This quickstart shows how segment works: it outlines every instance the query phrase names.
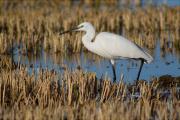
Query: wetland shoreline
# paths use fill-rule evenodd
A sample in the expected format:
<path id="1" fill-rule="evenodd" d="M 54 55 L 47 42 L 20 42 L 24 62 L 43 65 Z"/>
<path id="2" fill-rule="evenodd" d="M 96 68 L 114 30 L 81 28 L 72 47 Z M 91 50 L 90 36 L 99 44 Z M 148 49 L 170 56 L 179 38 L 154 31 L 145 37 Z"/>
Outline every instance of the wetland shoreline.
<path id="1" fill-rule="evenodd" d="M 55 0 L 48 1 L 42 0 L 19 0 L 13 1 L 1 0 L 0 3 L 0 93 L 0 119 L 19 119 L 17 120 L 31 119 L 78 120 L 110 120 L 108 119 L 116 120 L 120 119 L 127 120 L 133 119 L 134 120 L 152 120 L 156 119 L 163 120 L 169 119 L 171 120 L 180 119 L 180 75 L 174 77 L 165 73 L 162 75 L 156 76 L 147 81 L 142 79 L 136 85 L 135 82 L 126 83 L 126 79 L 120 76 L 120 81 L 113 83 L 109 77 L 98 77 L 98 72 L 91 66 L 98 66 L 99 62 L 101 64 L 100 68 L 105 70 L 109 69 L 108 63 L 101 58 L 90 54 L 86 54 L 87 50 L 83 47 L 81 40 L 82 33 L 78 34 L 73 33 L 69 35 L 59 36 L 60 32 L 78 24 L 84 21 L 89 21 L 96 27 L 97 32 L 104 31 L 113 32 L 121 35 L 133 41 L 137 44 L 150 50 L 153 54 L 156 60 L 152 65 L 143 67 L 145 70 L 150 69 L 143 74 L 146 76 L 153 70 L 161 71 L 166 70 L 175 73 L 180 69 L 180 60 L 179 56 L 180 50 L 180 6 L 167 7 L 167 5 L 157 6 L 149 5 L 141 7 L 141 0 L 136 0 L 132 5 L 132 1 L 127 0 L 123 5 L 124 7 L 118 5 L 117 0 L 112 0 L 109 2 L 87 0 L 79 2 Z M 134 62 L 127 62 L 121 61 L 118 65 L 125 68 L 125 74 L 132 70 L 127 76 L 133 76 L 136 72 L 138 63 Z M 63 70 L 61 74 L 56 71 L 51 64 L 57 67 Z M 86 71 L 89 67 L 91 71 Z M 31 74 L 28 72 L 31 68 Z M 122 7 L 117 9 L 117 6 Z M 100 71 L 104 74 L 106 72 Z"/>

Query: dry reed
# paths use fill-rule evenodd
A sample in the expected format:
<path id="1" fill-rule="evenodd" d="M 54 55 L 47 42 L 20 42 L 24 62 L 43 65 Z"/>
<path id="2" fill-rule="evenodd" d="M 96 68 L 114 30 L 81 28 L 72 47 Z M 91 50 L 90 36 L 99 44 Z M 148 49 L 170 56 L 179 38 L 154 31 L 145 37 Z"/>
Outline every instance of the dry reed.
<path id="1" fill-rule="evenodd" d="M 175 87 L 179 86 L 179 82 L 171 84 L 170 82 L 166 86 L 166 90 L 170 91 L 167 95 L 161 86 L 162 80 L 159 84 L 158 80 L 152 81 L 152 83 L 140 82 L 137 86 L 129 85 L 124 84 L 122 80 L 118 83 L 113 83 L 108 80 L 97 80 L 95 73 L 85 73 L 80 70 L 76 70 L 71 72 L 66 69 L 63 74 L 58 74 L 54 71 L 40 70 L 38 75 L 32 74 L 28 74 L 26 67 L 20 66 L 17 70 L 7 71 L 0 71 L 0 109 L 1 119 L 84 119 L 100 119 L 98 120 L 118 119 L 179 119 L 180 110 L 180 106 L 179 102 L 180 98 L 179 93 L 180 91 Z M 169 81 L 172 81 L 172 77 Z"/>
<path id="2" fill-rule="evenodd" d="M 84 49 L 81 42 L 81 34 L 77 34 L 73 33 L 69 35 L 60 36 L 57 34 L 61 31 L 66 30 L 84 21 L 90 21 L 96 28 L 97 32 L 104 31 L 119 33 L 140 45 L 145 46 L 149 48 L 154 48 L 157 39 L 163 42 L 167 42 L 168 38 L 167 34 L 162 33 L 165 31 L 173 31 L 171 34 L 171 40 L 173 41 L 173 45 L 179 49 L 179 45 L 180 11 L 179 7 L 170 8 L 166 7 L 161 7 L 157 8 L 151 7 L 141 8 L 137 7 L 135 10 L 125 9 L 119 10 L 113 7 L 101 9 L 100 8 L 96 9 L 91 7 L 84 9 L 82 5 L 78 6 L 63 7 L 64 3 L 68 6 L 68 3 L 55 1 L 49 2 L 42 2 L 36 3 L 35 1 L 29 2 L 31 3 L 25 1 L 21 2 L 0 2 L 2 7 L 0 19 L 0 44 L 1 46 L 0 53 L 6 53 L 10 52 L 9 47 L 7 46 L 12 46 L 12 43 L 17 44 L 22 44 L 23 48 L 21 51 L 24 53 L 30 52 L 36 54 L 42 49 L 54 52 L 60 52 L 65 53 L 67 52 L 74 53 L 82 51 Z M 164 45 L 162 42 L 162 46 Z"/>
<path id="3" fill-rule="evenodd" d="M 118 83 L 113 83 L 107 79 L 97 79 L 95 73 L 87 73 L 78 69 L 74 71 L 70 71 L 65 67 L 64 73 L 58 74 L 54 71 L 42 70 L 41 68 L 36 75 L 33 71 L 30 75 L 27 67 L 20 65 L 14 65 L 11 57 L 0 56 L 0 119 L 78 119 L 82 120 L 91 119 L 105 120 L 114 119 L 122 119 L 126 120 L 133 119 L 180 119 L 180 104 L 179 77 L 172 82 L 172 76 L 165 80 L 161 78 L 154 80 L 150 83 L 140 81 L 137 86 L 124 84 L 123 79 Z M 90 21 L 95 25 L 97 32 L 104 31 L 109 31 L 121 34 L 134 41 L 138 44 L 150 48 L 154 48 L 157 39 L 160 39 L 162 49 L 167 43 L 169 37 L 167 33 L 171 32 L 172 45 L 180 49 L 179 39 L 180 17 L 179 7 L 172 8 L 164 7 L 156 8 L 148 7 L 144 9 L 138 8 L 134 11 L 127 9 L 118 10 L 113 7 L 109 9 L 106 7 L 102 10 L 100 9 L 101 1 L 95 0 L 94 4 L 91 0 L 79 1 L 82 2 L 80 6 L 72 6 L 72 1 L 68 0 L 64 2 L 57 0 L 49 1 L 27 0 L 17 1 L 10 1 L 2 0 L 0 3 L 1 12 L 0 13 L 0 53 L 12 55 L 12 51 L 15 46 L 21 47 L 21 54 L 32 53 L 37 54 L 43 49 L 52 52 L 73 53 L 80 52 L 84 49 L 81 42 L 81 36 L 73 33 L 69 35 L 59 36 L 58 33 L 84 21 Z M 103 4 L 117 5 L 116 0 L 112 0 Z M 82 7 L 84 3 L 92 7 L 85 9 Z M 140 3 L 140 0 L 136 0 L 137 7 Z M 57 62 L 63 60 L 59 56 Z M 129 0 L 124 2 L 124 4 L 129 4 Z"/>

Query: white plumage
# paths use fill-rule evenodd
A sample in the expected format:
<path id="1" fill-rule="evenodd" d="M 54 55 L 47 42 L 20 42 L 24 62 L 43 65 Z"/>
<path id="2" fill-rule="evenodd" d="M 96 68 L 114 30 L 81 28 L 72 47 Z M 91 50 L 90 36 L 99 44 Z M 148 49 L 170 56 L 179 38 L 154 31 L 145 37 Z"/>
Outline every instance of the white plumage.
<path id="1" fill-rule="evenodd" d="M 83 22 L 85 23 L 82 23 L 75 28 L 71 29 L 70 31 L 66 31 L 60 34 L 66 33 L 72 31 L 84 31 L 87 33 L 82 37 L 82 41 L 85 47 L 90 51 L 96 54 L 106 58 L 110 59 L 113 67 L 114 79 L 114 80 L 116 79 L 115 68 L 114 64 L 116 59 L 132 59 L 141 60 L 141 66 L 138 75 L 137 79 L 139 79 L 139 77 L 143 63 L 148 63 L 152 62 L 153 59 L 151 55 L 149 54 L 136 44 L 133 42 L 119 35 L 112 33 L 106 32 L 102 32 L 98 34 L 95 37 L 95 29 L 92 25 L 92 24 L 88 22 Z"/>
<path id="2" fill-rule="evenodd" d="M 123 37 L 112 33 L 105 32 L 101 32 L 95 37 L 95 41 L 93 43 L 92 41 L 93 47 L 92 51 L 91 49 L 89 50 L 103 57 L 111 59 L 129 59 L 127 58 L 137 59 L 142 58 L 146 60 L 149 64 L 153 59 L 150 55 L 139 47 L 139 46 Z M 86 46 L 87 48 L 89 47 L 87 46 Z"/>

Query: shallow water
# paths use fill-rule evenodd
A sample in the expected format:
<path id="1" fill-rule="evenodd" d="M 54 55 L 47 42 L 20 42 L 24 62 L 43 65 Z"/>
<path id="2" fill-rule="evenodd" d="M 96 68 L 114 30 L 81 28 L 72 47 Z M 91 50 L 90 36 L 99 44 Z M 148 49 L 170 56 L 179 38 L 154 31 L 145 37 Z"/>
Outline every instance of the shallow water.
<path id="1" fill-rule="evenodd" d="M 165 4 L 172 7 L 175 6 L 179 6 L 180 4 L 180 0 L 142 0 L 141 3 L 142 1 L 142 5 L 153 4 L 151 5 L 159 6 Z"/>
<path id="2" fill-rule="evenodd" d="M 180 0 L 141 0 L 140 2 L 140 6 L 143 7 L 147 6 L 148 5 L 158 6 L 165 5 L 172 7 L 179 6 L 180 4 Z M 126 7 L 128 6 L 125 5 L 125 1 L 121 0 L 119 0 L 118 5 L 116 5 L 120 8 L 125 6 Z M 131 8 L 135 7 L 135 1 L 131 0 L 129 5 L 131 5 L 129 7 L 133 7 Z M 76 0 L 77 1 L 73 1 L 73 5 L 77 5 L 80 4 L 80 1 Z"/>
<path id="3" fill-rule="evenodd" d="M 60 74 L 64 72 L 64 66 L 66 66 L 69 70 L 73 70 L 78 68 L 79 67 L 85 71 L 90 72 L 95 72 L 98 78 L 105 77 L 112 79 L 113 77 L 112 69 L 109 60 L 99 57 L 89 52 L 83 52 L 80 54 L 63 55 L 59 54 L 47 53 L 43 51 L 42 52 L 39 56 L 28 56 L 22 55 L 19 53 L 17 47 L 15 51 L 14 49 L 14 56 L 13 58 L 16 63 L 25 64 L 30 69 L 28 69 L 30 74 L 32 72 L 32 68 L 34 69 L 37 74 L 40 67 L 41 68 L 50 70 L 54 70 Z M 140 77 L 140 79 L 149 80 L 153 78 L 154 77 L 159 77 L 163 75 L 171 75 L 175 77 L 180 75 L 180 57 L 178 51 L 175 51 L 175 49 L 171 49 L 170 51 L 162 51 L 162 49 L 160 49 L 160 44 L 157 40 L 156 48 L 154 50 L 150 50 L 150 54 L 152 55 L 154 59 L 152 63 L 148 64 L 144 64 Z M 132 82 L 136 79 L 137 75 L 139 69 L 140 61 L 130 60 L 120 60 L 116 61 L 116 67 L 117 79 L 119 80 L 121 75 L 123 74 L 125 83 L 126 82 Z"/>

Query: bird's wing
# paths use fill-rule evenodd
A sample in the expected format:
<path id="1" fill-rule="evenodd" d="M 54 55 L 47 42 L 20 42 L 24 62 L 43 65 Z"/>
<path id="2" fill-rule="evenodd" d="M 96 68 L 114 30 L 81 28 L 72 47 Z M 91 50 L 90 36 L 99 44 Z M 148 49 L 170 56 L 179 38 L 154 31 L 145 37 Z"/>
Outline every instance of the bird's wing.
<path id="1" fill-rule="evenodd" d="M 112 58 L 113 56 L 114 60 L 116 58 L 132 58 L 137 59 L 142 58 L 148 61 L 151 61 L 152 59 L 151 55 L 150 55 L 146 52 L 140 47 L 131 41 L 121 36 L 111 33 L 105 32 L 101 32 L 96 36 L 96 40 L 95 41 L 98 46 L 99 51 L 104 52 L 102 53 L 106 54 Z"/>

